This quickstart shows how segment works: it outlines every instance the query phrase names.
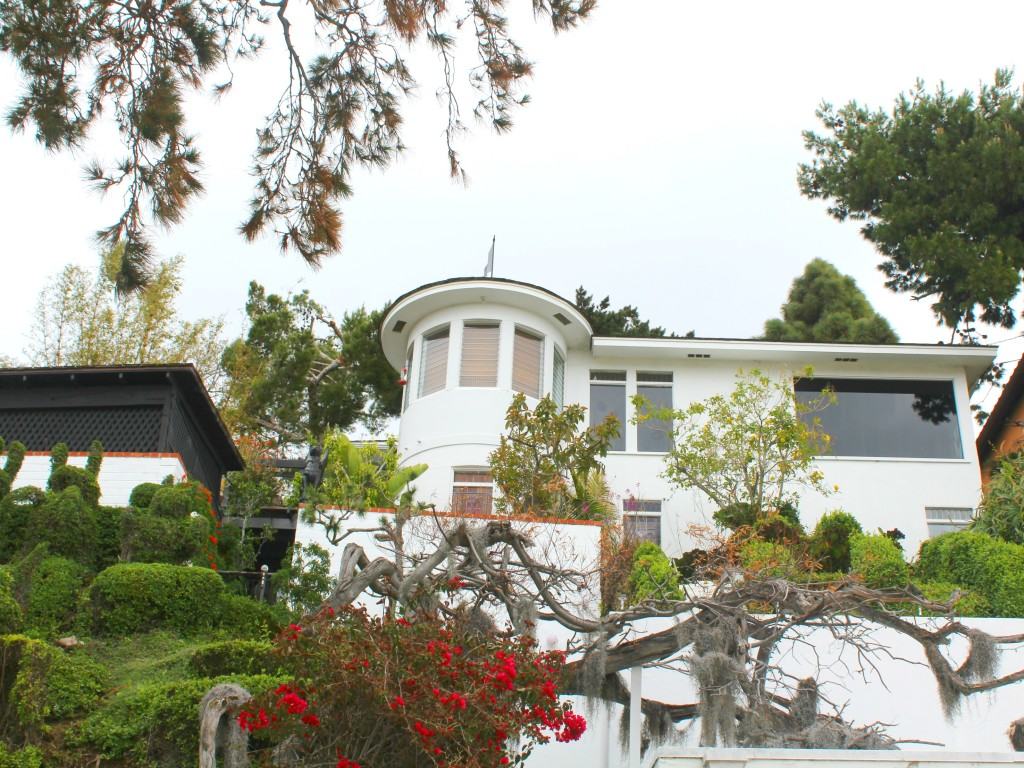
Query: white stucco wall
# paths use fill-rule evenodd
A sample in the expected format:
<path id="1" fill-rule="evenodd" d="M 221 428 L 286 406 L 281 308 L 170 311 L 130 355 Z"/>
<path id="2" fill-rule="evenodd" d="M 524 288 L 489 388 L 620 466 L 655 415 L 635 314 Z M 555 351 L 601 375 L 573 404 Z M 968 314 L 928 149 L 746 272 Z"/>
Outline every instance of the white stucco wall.
<path id="1" fill-rule="evenodd" d="M 187 473 L 178 454 L 143 454 L 119 455 L 115 453 L 104 455 L 98 479 L 101 492 L 100 503 L 109 506 L 127 506 L 131 492 L 137 485 L 147 482 L 159 483 L 170 474 L 178 481 Z M 14 488 L 31 485 L 45 489 L 50 473 L 50 458 L 48 454 L 35 453 L 27 455 L 14 483 Z M 83 452 L 70 455 L 67 464 L 84 468 L 87 457 Z"/>

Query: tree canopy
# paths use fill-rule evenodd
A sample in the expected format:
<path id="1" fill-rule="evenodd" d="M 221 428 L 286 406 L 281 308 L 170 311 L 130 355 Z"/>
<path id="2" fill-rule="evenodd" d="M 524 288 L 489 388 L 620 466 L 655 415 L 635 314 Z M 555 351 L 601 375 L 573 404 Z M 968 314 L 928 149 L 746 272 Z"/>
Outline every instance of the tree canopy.
<path id="1" fill-rule="evenodd" d="M 851 276 L 841 274 L 832 264 L 816 258 L 808 264 L 802 275 L 794 280 L 787 301 L 781 308 L 782 317 L 769 320 L 765 325 L 764 338 L 772 341 L 851 342 L 875 344 L 890 344 L 898 342 L 898 337 L 886 320 L 874 310 Z"/>
<path id="2" fill-rule="evenodd" d="M 231 87 L 239 60 L 260 55 L 267 31 L 274 27 L 285 50 L 280 92 L 257 136 L 253 167 L 256 188 L 241 232 L 248 240 L 273 230 L 284 250 L 293 249 L 312 265 L 340 248 L 342 220 L 338 202 L 350 194 L 353 168 L 388 166 L 402 149 L 403 99 L 418 85 L 406 58 L 413 43 L 424 42 L 435 52 L 443 77 L 441 95 L 447 107 L 446 143 L 451 176 L 463 176 L 455 141 L 462 131 L 461 74 L 474 91 L 473 115 L 502 133 L 512 126 L 512 109 L 528 101 L 523 82 L 532 74 L 532 64 L 510 33 L 505 3 L 383 0 L 291 3 L 287 0 L 185 0 L 173 3 L 83 3 L 72 0 L 0 0 L 0 49 L 12 56 L 27 84 L 7 115 L 15 130 L 34 129 L 37 140 L 49 150 L 78 150 L 101 115 L 111 116 L 123 142 L 124 156 L 109 163 L 92 162 L 86 176 L 100 191 L 122 190 L 126 205 L 116 220 L 97 234 L 103 243 L 125 243 L 125 258 L 115 280 L 120 289 L 133 289 L 146 282 L 152 247 L 146 234 L 149 223 L 168 225 L 180 222 L 190 201 L 203 190 L 201 153 L 186 121 L 188 92 L 211 88 L 217 96 Z M 571 29 L 588 16 L 597 0 L 532 0 L 534 14 L 547 20 L 556 32 Z M 455 59 L 461 37 L 474 55 Z"/>
<path id="3" fill-rule="evenodd" d="M 384 418 L 400 413 L 401 391 L 396 374 L 381 352 L 378 339 L 379 311 L 366 311 L 363 307 L 345 315 L 339 323 L 305 291 L 291 296 L 269 295 L 261 285 L 251 282 L 246 307 L 250 325 L 247 335 L 232 342 L 224 352 L 223 363 L 229 379 L 226 419 L 239 434 L 269 435 L 283 444 L 300 444 L 309 440 L 320 442 L 329 429 L 345 430 L 358 422 L 375 429 Z"/>
<path id="4" fill-rule="evenodd" d="M 211 391 L 218 396 L 224 379 L 220 366 L 220 357 L 225 345 L 222 319 L 214 318 L 186 321 L 179 317 L 175 304 L 182 288 L 181 273 L 183 258 L 177 257 L 158 264 L 146 288 L 130 295 L 116 295 L 114 283 L 124 248 L 117 247 L 107 254 L 101 268 L 93 272 L 70 264 L 49 281 L 40 293 L 35 311 L 26 353 L 32 365 L 71 366 L 192 362 Z"/>
<path id="5" fill-rule="evenodd" d="M 611 303 L 609 295 L 597 302 L 592 295 L 581 286 L 576 289 L 575 302 L 576 307 L 586 318 L 590 324 L 594 334 L 598 336 L 627 337 L 657 337 L 674 336 L 661 327 L 651 325 L 649 321 L 641 319 L 637 308 L 630 305 L 626 305 L 616 310 L 611 308 Z M 692 338 L 693 330 L 686 335 Z"/>
<path id="6" fill-rule="evenodd" d="M 829 213 L 838 220 L 863 220 L 862 234 L 885 257 L 880 266 L 891 289 L 912 294 L 915 299 L 930 299 L 937 318 L 950 328 L 970 327 L 974 320 L 1010 327 L 1016 322 L 1011 302 L 1019 293 L 1024 262 L 1024 96 L 1011 86 L 1012 73 L 1001 69 L 991 85 L 983 85 L 977 95 L 967 91 L 954 96 L 941 85 L 932 95 L 920 80 L 909 94 L 900 94 L 891 112 L 873 111 L 853 101 L 838 109 L 826 103 L 817 112 L 825 132 L 804 132 L 805 146 L 814 154 L 813 162 L 799 166 L 799 185 L 804 196 L 829 200 Z"/>

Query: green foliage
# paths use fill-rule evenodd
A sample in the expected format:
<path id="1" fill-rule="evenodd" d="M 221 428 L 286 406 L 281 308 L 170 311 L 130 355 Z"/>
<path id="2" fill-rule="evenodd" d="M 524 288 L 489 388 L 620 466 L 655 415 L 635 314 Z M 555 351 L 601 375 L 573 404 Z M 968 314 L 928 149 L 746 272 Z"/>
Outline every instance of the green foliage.
<path id="1" fill-rule="evenodd" d="M 48 480 L 47 489 L 51 492 L 58 493 L 66 489 L 74 487 L 79 489 L 82 497 L 89 506 L 94 507 L 98 504 L 100 493 L 97 475 L 102 459 L 102 448 L 98 442 L 93 443 L 88 461 L 91 468 L 81 468 L 67 464 L 68 450 L 66 444 L 60 443 L 51 450 L 51 472 Z"/>
<path id="2" fill-rule="evenodd" d="M 137 485 L 133 489 L 129 498 L 129 505 L 134 508 L 139 509 L 149 508 L 152 502 L 153 497 L 157 491 L 169 483 L 160 484 L 148 482 Z M 173 478 L 171 478 L 171 484 L 173 484 Z"/>
<path id="3" fill-rule="evenodd" d="M 281 663 L 275 656 L 273 644 L 267 641 L 243 640 L 226 640 L 201 646 L 192 653 L 188 663 L 188 668 L 193 675 L 200 677 L 215 677 L 229 675 L 248 675 L 275 674 L 280 671 Z"/>
<path id="4" fill-rule="evenodd" d="M 180 519 L 170 519 L 126 508 L 121 515 L 120 539 L 121 547 L 120 558 L 126 562 L 169 563 L 182 564 L 194 559 L 201 552 L 205 539 L 211 534 L 209 521 L 200 517 Z"/>
<path id="5" fill-rule="evenodd" d="M 226 418 L 240 434 L 272 434 L 284 444 L 301 444 L 310 439 L 317 443 L 331 430 L 344 431 L 358 422 L 376 430 L 385 418 L 399 414 L 402 394 L 396 375 L 384 357 L 378 338 L 379 313 L 360 309 L 345 315 L 340 324 L 306 292 L 285 297 L 268 293 L 256 282 L 250 283 L 246 310 L 250 325 L 247 336 L 230 344 L 223 355 L 223 365 L 229 376 Z"/>
<path id="6" fill-rule="evenodd" d="M 0 734 L 18 733 L 31 740 L 43 733 L 47 721 L 62 720 L 86 710 L 96 702 L 106 689 L 107 677 L 102 667 L 86 656 L 76 653 L 67 653 L 45 643 L 20 635 L 0 635 Z"/>
<path id="7" fill-rule="evenodd" d="M 951 94 L 942 86 L 931 95 L 920 80 L 910 94 L 900 94 L 891 113 L 870 110 L 853 101 L 838 110 L 826 103 L 817 112 L 825 133 L 804 132 L 805 146 L 814 153 L 814 161 L 800 166 L 799 181 L 804 196 L 830 200 L 829 213 L 840 222 L 849 218 L 865 221 L 861 231 L 885 259 L 881 265 L 891 289 L 934 300 L 932 310 L 949 328 L 971 323 L 976 317 L 984 322 L 1010 327 L 1015 320 L 1011 302 L 1020 290 L 1024 253 L 1024 224 L 1017 207 L 1024 178 L 1024 95 L 1012 85 L 1012 73 L 997 70 L 994 85 L 982 87 L 980 94 Z"/>
<path id="8" fill-rule="evenodd" d="M 289 621 L 288 611 L 282 606 L 272 606 L 245 596 L 223 593 L 216 608 L 218 617 L 217 626 L 220 634 L 239 639 L 266 640 L 277 634 Z"/>
<path id="9" fill-rule="evenodd" d="M 799 570 L 798 564 L 791 548 L 783 544 L 772 541 L 760 539 L 752 539 L 743 544 L 739 551 L 740 562 L 744 569 L 757 574 L 762 577 L 790 577 Z"/>
<path id="10" fill-rule="evenodd" d="M 111 566 L 97 575 L 89 590 L 89 603 L 92 630 L 98 634 L 123 635 L 158 628 L 168 628 L 187 634 L 208 630 L 218 624 L 224 596 L 224 583 L 217 573 L 209 569 L 157 563 L 129 563 Z"/>
<path id="11" fill-rule="evenodd" d="M 1016 544 L 1024 544 L 1024 452 L 1016 452 L 1001 459 L 994 471 L 978 510 L 978 516 L 971 526 L 971 530 L 990 535 Z"/>
<path id="12" fill-rule="evenodd" d="M 122 518 L 129 510 L 121 507 L 101 506 L 97 507 L 95 511 L 96 529 L 98 542 L 97 547 L 95 569 L 101 570 L 117 562 L 121 554 L 121 540 Z"/>
<path id="13" fill-rule="evenodd" d="M 803 274 L 793 282 L 787 301 L 782 307 L 782 318 L 766 321 L 764 339 L 772 341 L 815 342 L 849 342 L 875 344 L 895 344 L 899 339 L 887 321 L 872 308 L 866 297 L 851 277 L 842 274 L 831 264 L 821 259 L 815 259 L 808 264 Z"/>
<path id="14" fill-rule="evenodd" d="M 798 544 L 804 539 L 805 533 L 799 518 L 799 511 L 788 501 L 782 504 L 778 512 L 772 511 L 758 515 L 753 506 L 747 502 L 739 502 L 713 512 L 713 519 L 719 526 L 752 535 L 762 540 L 788 544 Z"/>
<path id="15" fill-rule="evenodd" d="M 581 286 L 576 290 L 575 301 L 576 307 L 587 320 L 596 336 L 627 337 L 658 337 L 673 336 L 660 327 L 652 327 L 648 321 L 640 319 L 638 309 L 629 305 L 617 310 L 611 309 L 610 297 L 606 297 L 596 304 L 593 296 Z M 687 336 L 693 336 L 692 330 Z"/>
<path id="16" fill-rule="evenodd" d="M 90 747 L 106 761 L 115 761 L 125 765 L 143 765 L 158 768 L 176 768 L 193 763 L 198 752 L 198 707 L 202 698 L 212 686 L 222 682 L 237 683 L 256 696 L 285 683 L 285 678 L 263 675 L 249 676 L 233 675 L 219 678 L 200 678 L 174 682 L 143 685 L 116 695 L 93 712 L 68 734 L 68 742 L 73 746 Z"/>
<path id="17" fill-rule="evenodd" d="M 150 513 L 159 517 L 178 520 L 186 518 L 193 514 L 201 515 L 208 514 L 210 509 L 209 493 L 196 480 L 173 485 L 161 485 L 152 495 L 148 508 Z"/>
<path id="18" fill-rule="evenodd" d="M 851 540 L 863 531 L 858 521 L 851 515 L 841 510 L 826 513 L 818 522 L 809 542 L 809 553 L 819 564 L 824 571 L 849 573 L 851 566 Z"/>
<path id="19" fill-rule="evenodd" d="M 4 465 L 0 472 L 0 498 L 4 497 L 11 489 L 23 462 L 26 450 L 24 444 L 15 440 L 11 445 L 6 447 L 6 457 Z M 4 440 L 0 437 L 0 453 L 4 452 L 5 446 Z"/>
<path id="20" fill-rule="evenodd" d="M 314 543 L 304 546 L 296 542 L 288 551 L 284 560 L 285 565 L 271 577 L 271 584 L 279 601 L 283 600 L 294 611 L 304 614 L 316 611 L 331 592 L 334 582 L 330 573 L 330 552 Z"/>
<path id="21" fill-rule="evenodd" d="M 978 591 L 987 599 L 991 607 L 991 615 L 999 617 L 1024 617 L 1024 546 L 1000 540 L 983 533 L 973 532 L 952 532 L 922 542 L 915 574 L 920 580 L 950 582 Z"/>
<path id="22" fill-rule="evenodd" d="M 516 516 L 596 518 L 602 507 L 590 507 L 588 481 L 591 472 L 603 472 L 602 458 L 606 455 L 612 440 L 618 435 L 620 426 L 612 414 L 596 427 L 580 430 L 587 409 L 574 403 L 561 408 L 547 395 L 530 411 L 524 394 L 516 393 L 506 413 L 505 428 L 498 447 L 489 457 L 493 478 L 501 494 L 495 505 L 499 511 Z"/>
<path id="23" fill-rule="evenodd" d="M 680 600 L 684 597 L 679 585 L 679 575 L 674 565 L 657 544 L 645 540 L 634 549 L 632 567 L 629 577 L 630 600 L 634 604 L 649 600 L 657 601 Z"/>
<path id="24" fill-rule="evenodd" d="M 653 419 L 673 424 L 672 447 L 666 456 L 665 477 L 680 488 L 702 490 L 720 509 L 752 513 L 755 520 L 797 505 L 797 489 L 805 486 L 827 495 L 822 472 L 815 467 L 814 458 L 828 446 L 828 436 L 821 431 L 813 413 L 828 404 L 826 397 L 809 404 L 797 402 L 790 378 L 774 380 L 756 370 L 737 373 L 735 387 L 728 396 L 718 395 L 692 404 L 684 410 L 653 409 L 643 397 L 634 398 L 638 422 Z"/>
<path id="25" fill-rule="evenodd" d="M 992 615 L 990 602 L 978 591 L 958 586 L 948 582 L 924 582 L 914 584 L 926 599 L 939 603 L 947 603 L 955 591 L 959 596 L 953 608 L 953 613 L 958 616 L 975 617 L 986 617 Z"/>
<path id="26" fill-rule="evenodd" d="M 93 567 L 96 558 L 99 542 L 95 503 L 85 499 L 79 486 L 74 483 L 68 487 L 49 493 L 43 504 L 31 510 L 26 539 L 28 544 L 47 543 L 52 553 L 75 560 L 88 567 Z M 76 470 L 95 484 L 95 480 L 83 470 L 65 466 L 58 470 Z"/>
<path id="27" fill-rule="evenodd" d="M 29 527 L 31 518 L 47 499 L 44 491 L 34 486 L 23 486 L 10 492 L 0 500 L 0 561 L 7 561 L 13 558 L 16 553 L 21 550 L 29 536 Z"/>
<path id="28" fill-rule="evenodd" d="M 881 534 L 855 535 L 850 542 L 850 550 L 851 568 L 854 573 L 858 574 L 867 586 L 878 589 L 906 586 L 909 580 L 909 567 L 903 558 L 902 553 L 890 537 Z"/>
<path id="29" fill-rule="evenodd" d="M 13 565 L 18 594 L 22 597 L 26 631 L 42 637 L 54 637 L 72 627 L 80 594 L 88 574 L 87 569 L 81 564 L 63 557 L 49 555 L 47 544 L 40 544 L 33 552 Z"/>
<path id="30" fill-rule="evenodd" d="M 11 634 L 21 630 L 23 623 L 23 612 L 14 595 L 14 579 L 6 567 L 0 567 L 0 635 Z"/>
<path id="31" fill-rule="evenodd" d="M 34 747 L 25 747 L 21 749 L 14 750 L 10 750 L 0 741 L 0 768 L 43 768 L 43 758 L 41 753 Z"/>

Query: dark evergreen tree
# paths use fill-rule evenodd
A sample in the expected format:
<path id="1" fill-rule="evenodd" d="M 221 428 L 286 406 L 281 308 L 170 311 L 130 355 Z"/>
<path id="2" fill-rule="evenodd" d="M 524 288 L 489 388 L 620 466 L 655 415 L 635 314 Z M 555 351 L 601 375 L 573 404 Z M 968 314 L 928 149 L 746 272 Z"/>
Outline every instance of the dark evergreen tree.
<path id="1" fill-rule="evenodd" d="M 884 257 L 881 266 L 893 291 L 910 293 L 917 299 L 930 299 L 936 316 L 950 328 L 970 332 L 974 320 L 1011 327 L 1016 319 L 1010 303 L 1019 293 L 1024 262 L 1024 94 L 1012 87 L 1010 71 L 997 71 L 993 86 L 983 86 L 977 96 L 968 91 L 954 96 L 941 87 L 932 95 L 919 80 L 913 92 L 899 96 L 891 113 L 869 110 L 853 101 L 838 110 L 826 103 L 816 112 L 825 128 L 824 133 L 804 132 L 805 146 L 813 152 L 814 161 L 800 166 L 799 183 L 804 196 L 829 200 L 829 213 L 838 220 L 863 220 L 862 233 Z"/>
<path id="2" fill-rule="evenodd" d="M 808 264 L 802 275 L 794 280 L 787 301 L 781 308 L 782 317 L 766 321 L 764 339 L 773 341 L 846 342 L 889 344 L 898 342 L 898 337 L 885 319 L 874 310 L 851 276 L 842 275 L 832 264 L 817 258 Z"/>
<path id="3" fill-rule="evenodd" d="M 617 310 L 611 308 L 610 297 L 606 296 L 599 302 L 595 302 L 593 295 L 580 286 L 576 291 L 575 300 L 576 308 L 587 318 L 595 336 L 628 337 L 659 337 L 674 336 L 661 327 L 652 327 L 649 321 L 640 319 L 639 310 L 629 304 Z M 691 331 L 685 335 L 691 337 L 695 334 Z"/>

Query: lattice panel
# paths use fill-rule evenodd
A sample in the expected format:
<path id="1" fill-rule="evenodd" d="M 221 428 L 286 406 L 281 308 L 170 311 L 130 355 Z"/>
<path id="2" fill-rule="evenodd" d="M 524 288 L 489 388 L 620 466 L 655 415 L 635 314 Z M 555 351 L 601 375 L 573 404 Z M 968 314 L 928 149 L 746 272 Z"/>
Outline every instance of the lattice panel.
<path id="1" fill-rule="evenodd" d="M 99 439 L 106 451 L 143 452 L 155 452 L 159 450 L 159 436 L 162 407 L 158 406 L 67 408 L 0 409 L 0 435 L 8 442 L 20 440 L 28 450 L 49 451 L 57 442 L 65 442 L 71 451 L 86 451 L 94 439 Z"/>

